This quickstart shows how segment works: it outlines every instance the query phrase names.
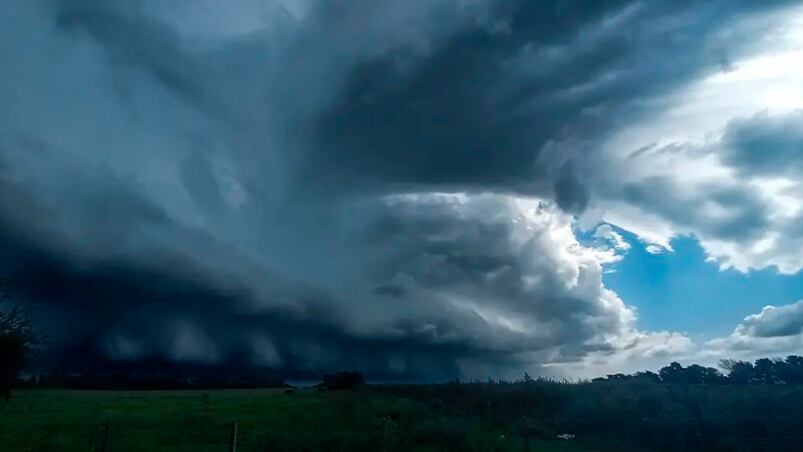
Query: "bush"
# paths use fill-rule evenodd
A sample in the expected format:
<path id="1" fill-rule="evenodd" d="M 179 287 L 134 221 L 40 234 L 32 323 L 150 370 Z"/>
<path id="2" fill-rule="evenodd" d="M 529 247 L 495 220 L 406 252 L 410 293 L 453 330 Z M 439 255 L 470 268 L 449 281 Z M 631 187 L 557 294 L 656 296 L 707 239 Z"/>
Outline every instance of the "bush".
<path id="1" fill-rule="evenodd" d="M 365 381 L 362 373 L 354 371 L 348 372 L 340 372 L 332 374 L 327 374 L 323 376 L 321 385 L 330 390 L 345 390 L 354 388 L 364 384 Z"/>

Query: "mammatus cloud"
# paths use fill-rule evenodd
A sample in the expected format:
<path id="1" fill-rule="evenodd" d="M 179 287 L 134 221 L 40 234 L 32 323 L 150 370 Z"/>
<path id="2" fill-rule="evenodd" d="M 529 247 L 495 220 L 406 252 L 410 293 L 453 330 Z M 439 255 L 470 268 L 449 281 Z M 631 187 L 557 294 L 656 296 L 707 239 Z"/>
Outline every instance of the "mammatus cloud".
<path id="1" fill-rule="evenodd" d="M 153 357 L 208 366 L 260 366 L 300 374 L 352 367 L 395 378 L 501 375 L 526 369 L 550 374 L 574 367 L 582 374 L 685 353 L 693 344 L 681 333 L 639 331 L 634 310 L 603 285 L 602 276 L 629 246 L 607 222 L 632 231 L 654 247 L 669 249 L 672 236 L 689 232 L 699 238 L 712 257 L 740 269 L 773 265 L 789 273 L 801 267 L 785 239 L 795 236 L 794 214 L 777 206 L 800 198 L 781 181 L 795 179 L 788 166 L 769 162 L 757 172 L 749 171 L 750 147 L 783 145 L 787 119 L 747 115 L 728 126 L 722 138 L 667 147 L 661 130 L 647 141 L 630 129 L 673 108 L 677 95 L 771 46 L 743 37 L 773 35 L 787 2 L 762 2 L 761 7 L 731 2 L 549 2 L 456 0 L 439 2 L 240 1 L 236 8 L 216 2 L 11 1 L 0 4 L 0 58 L 9 63 L 0 74 L 0 267 L 17 283 L 19 296 L 39 306 L 70 366 L 99 356 L 123 364 Z M 595 231 L 591 245 L 578 242 L 578 227 Z M 778 163 L 795 156 L 792 146 L 776 150 Z"/>

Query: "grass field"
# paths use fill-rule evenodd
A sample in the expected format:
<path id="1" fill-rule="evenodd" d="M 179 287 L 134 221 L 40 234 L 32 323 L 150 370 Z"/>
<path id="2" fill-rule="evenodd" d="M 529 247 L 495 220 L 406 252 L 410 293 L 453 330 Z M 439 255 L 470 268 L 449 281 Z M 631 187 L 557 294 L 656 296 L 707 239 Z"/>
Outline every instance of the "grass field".
<path id="1" fill-rule="evenodd" d="M 666 384 L 637 379 L 594 383 L 568 384 L 548 381 L 423 385 L 367 385 L 355 390 L 336 391 L 301 389 L 288 393 L 281 389 L 261 390 L 113 391 L 28 390 L 16 392 L 7 405 L 0 405 L 0 451 L 101 451 L 108 425 L 112 451 L 228 451 L 232 424 L 236 421 L 239 432 L 238 451 L 527 451 L 523 437 L 527 431 L 529 451 L 641 452 L 646 451 L 803 451 L 803 385 L 692 385 Z M 562 432 L 576 435 L 569 441 L 555 438 Z"/>
<path id="2" fill-rule="evenodd" d="M 287 393 L 282 390 L 234 390 L 123 392 L 47 390 L 17 391 L 7 406 L 0 406 L 0 451 L 81 451 L 102 450 L 106 425 L 110 425 L 111 451 L 228 451 L 232 421 L 238 421 L 238 451 L 383 451 L 445 451 L 449 450 L 490 451 L 525 451 L 522 437 L 513 430 L 472 417 L 435 409 L 421 402 L 372 391 L 327 391 L 303 390 Z M 555 441 L 530 441 L 531 451 L 566 451 L 581 450 L 575 442 Z"/>

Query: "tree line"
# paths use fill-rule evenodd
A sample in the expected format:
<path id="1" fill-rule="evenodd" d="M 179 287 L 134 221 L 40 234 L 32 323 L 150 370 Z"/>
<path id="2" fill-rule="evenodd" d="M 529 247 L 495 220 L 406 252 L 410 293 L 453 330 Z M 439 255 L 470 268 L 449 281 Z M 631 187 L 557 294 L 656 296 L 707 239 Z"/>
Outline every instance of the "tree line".
<path id="1" fill-rule="evenodd" d="M 595 382 L 639 379 L 665 383 L 688 384 L 787 384 L 794 385 L 803 384 L 803 357 L 796 355 L 790 355 L 785 358 L 762 358 L 751 362 L 742 360 L 724 359 L 719 362 L 720 369 L 693 364 L 685 367 L 675 361 L 660 369 L 658 373 L 647 371 L 642 371 L 631 374 L 613 374 L 591 380 Z"/>

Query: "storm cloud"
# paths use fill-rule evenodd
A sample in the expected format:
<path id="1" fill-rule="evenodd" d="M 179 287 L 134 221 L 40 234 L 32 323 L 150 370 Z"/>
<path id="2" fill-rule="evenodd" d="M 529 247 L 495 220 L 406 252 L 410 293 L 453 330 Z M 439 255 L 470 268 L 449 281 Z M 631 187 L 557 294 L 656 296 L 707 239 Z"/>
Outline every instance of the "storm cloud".
<path id="1" fill-rule="evenodd" d="M 0 265 L 20 299 L 35 306 L 67 366 L 94 358 L 126 363 L 152 358 L 214 366 L 255 366 L 298 375 L 356 367 L 381 378 L 437 378 L 515 374 L 524 369 L 547 374 L 552 366 L 666 356 L 689 349 L 690 341 L 680 333 L 639 331 L 634 310 L 603 285 L 602 275 L 628 248 L 604 220 L 635 231 L 644 241 L 665 246 L 679 233 L 694 233 L 723 261 L 743 252 L 732 244 L 761 237 L 777 223 L 766 197 L 726 177 L 700 181 L 706 192 L 689 190 L 669 172 L 643 170 L 644 160 L 682 155 L 685 163 L 710 153 L 708 145 L 679 144 L 676 153 L 653 141 L 623 148 L 629 159 L 612 152 L 610 144 L 632 123 L 664 113 L 682 87 L 731 69 L 732 62 L 761 50 L 743 36 L 772 30 L 788 2 L 755 3 L 670 1 L 395 1 L 361 2 L 310 0 L 240 1 L 237 6 L 209 1 L 11 1 L 0 4 L 0 157 Z M 800 140 L 788 122 L 760 116 L 731 123 L 719 143 L 734 151 L 716 160 L 729 168 L 749 167 L 755 146 L 776 148 L 776 160 L 763 160 L 763 172 L 786 171 Z M 792 271 L 803 263 L 783 264 L 777 253 L 737 268 L 775 266 Z M 598 233 L 594 243 L 578 240 L 579 222 Z M 787 131 L 793 136 L 788 147 L 774 140 Z"/>

